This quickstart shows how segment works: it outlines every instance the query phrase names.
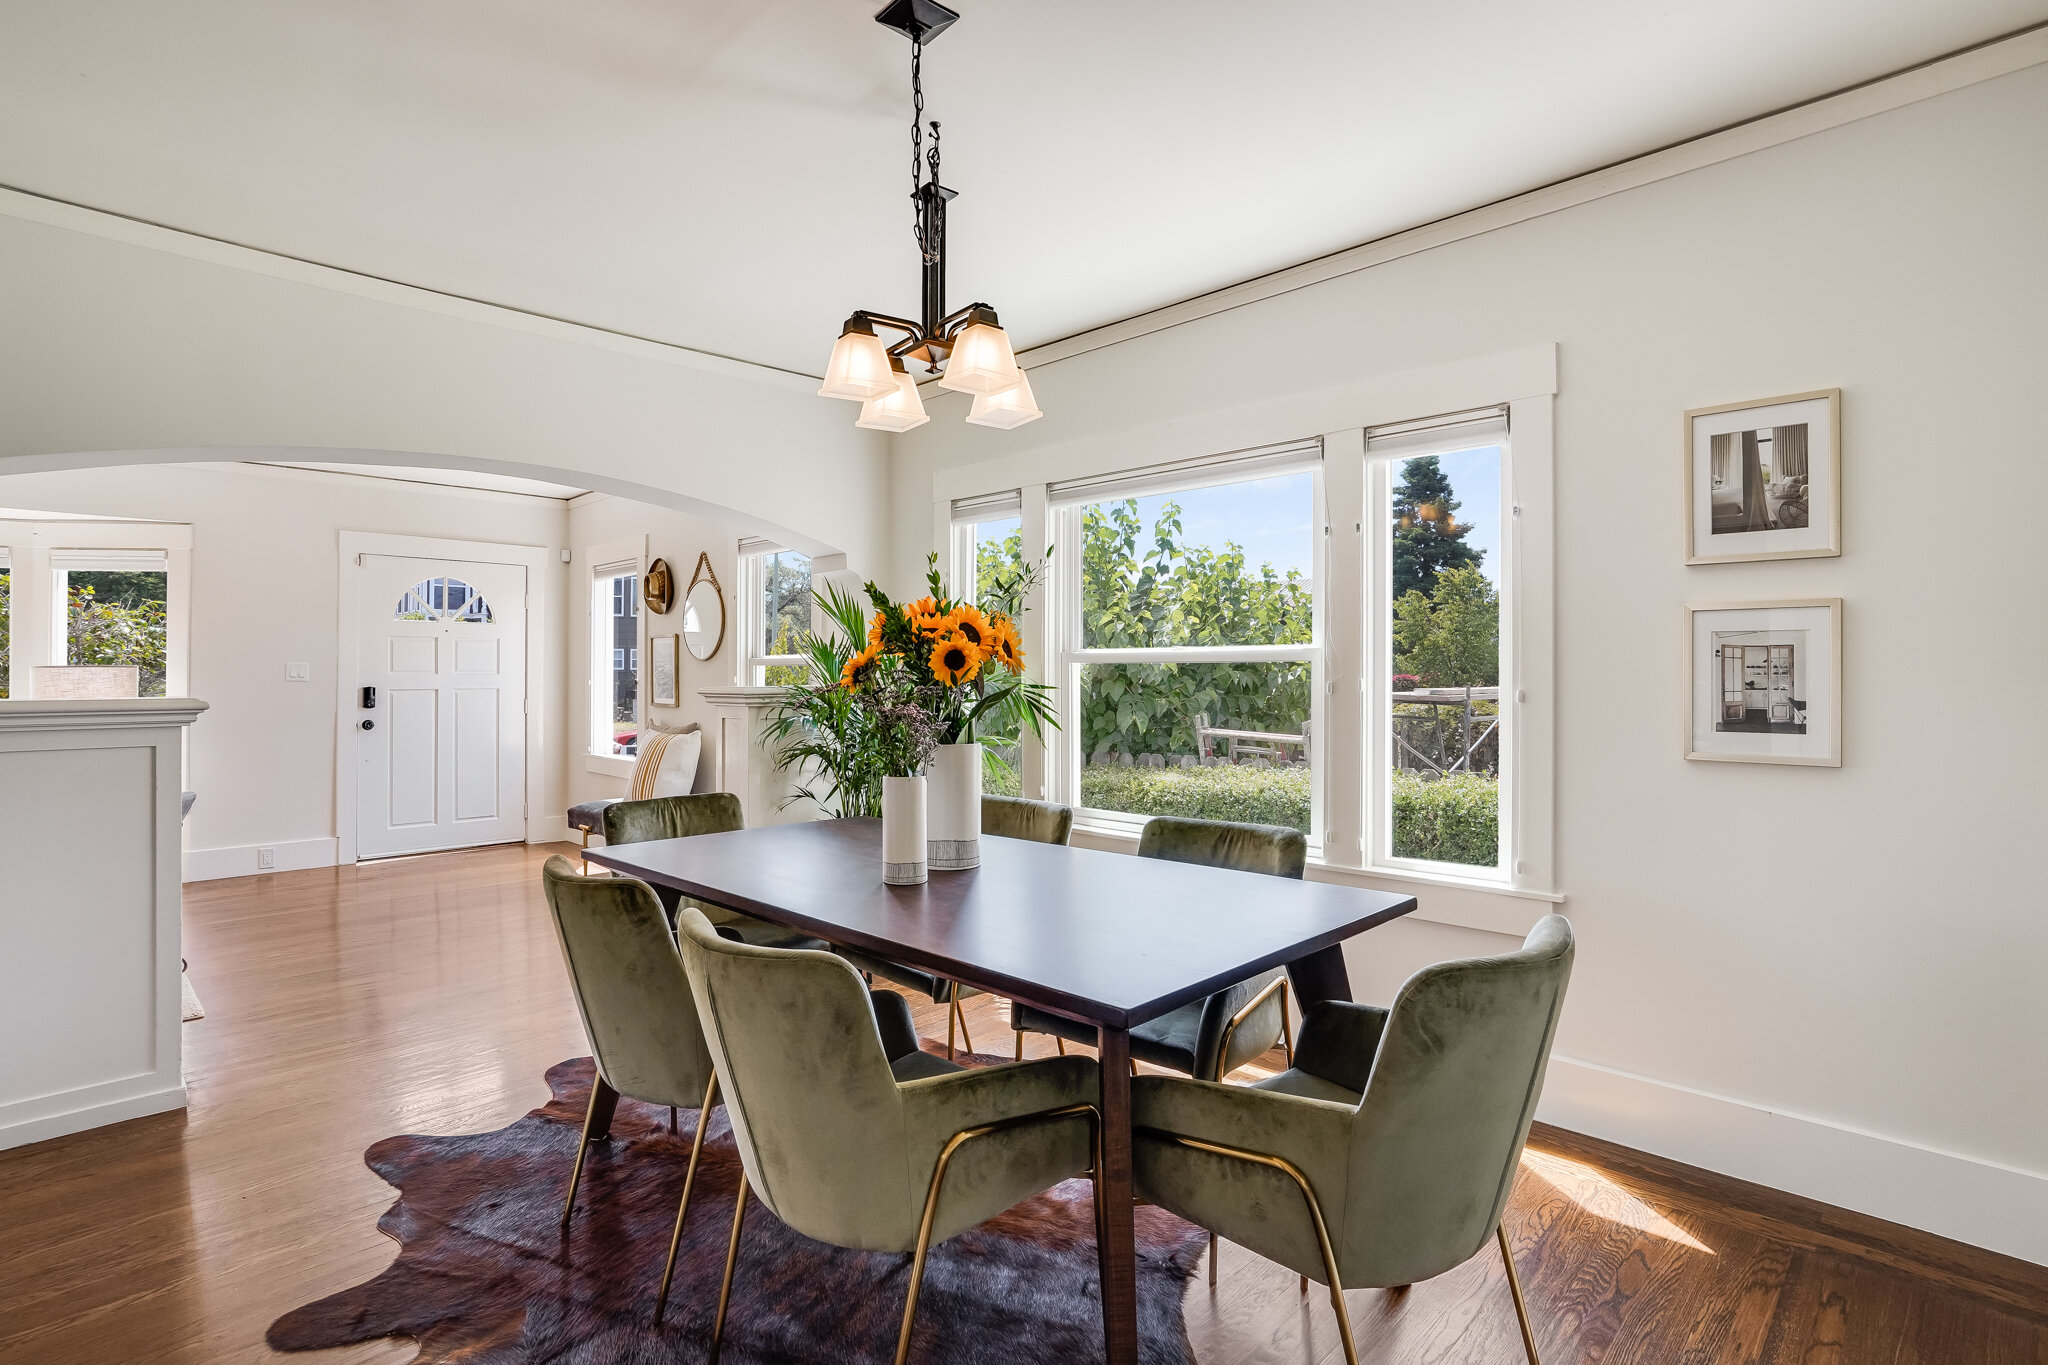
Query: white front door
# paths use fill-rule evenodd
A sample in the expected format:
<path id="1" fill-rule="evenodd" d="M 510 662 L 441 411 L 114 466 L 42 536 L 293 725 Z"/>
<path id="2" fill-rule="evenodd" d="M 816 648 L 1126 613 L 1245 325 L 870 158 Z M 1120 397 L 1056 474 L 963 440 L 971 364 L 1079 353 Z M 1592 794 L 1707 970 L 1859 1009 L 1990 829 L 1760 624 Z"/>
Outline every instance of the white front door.
<path id="1" fill-rule="evenodd" d="M 350 734 L 357 751 L 357 851 L 360 859 L 524 840 L 526 569 L 522 566 L 365 554 L 360 561 L 359 681 Z"/>

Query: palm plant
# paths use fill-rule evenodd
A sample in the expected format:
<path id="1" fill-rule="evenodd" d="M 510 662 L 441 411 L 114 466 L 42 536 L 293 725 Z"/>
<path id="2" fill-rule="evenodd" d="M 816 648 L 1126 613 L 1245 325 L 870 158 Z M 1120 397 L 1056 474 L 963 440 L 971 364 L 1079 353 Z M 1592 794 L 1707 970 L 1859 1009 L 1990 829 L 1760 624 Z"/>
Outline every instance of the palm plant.
<path id="1" fill-rule="evenodd" d="M 767 736 L 775 747 L 778 770 L 800 769 L 807 777 L 791 799 L 802 796 L 838 816 L 879 816 L 886 760 L 874 742 L 874 719 L 853 694 L 838 683 L 867 626 L 863 604 L 837 585 L 828 583 L 815 597 L 831 627 L 824 632 L 806 631 L 797 644 L 809 674 L 804 681 L 786 686 L 770 714 Z"/>

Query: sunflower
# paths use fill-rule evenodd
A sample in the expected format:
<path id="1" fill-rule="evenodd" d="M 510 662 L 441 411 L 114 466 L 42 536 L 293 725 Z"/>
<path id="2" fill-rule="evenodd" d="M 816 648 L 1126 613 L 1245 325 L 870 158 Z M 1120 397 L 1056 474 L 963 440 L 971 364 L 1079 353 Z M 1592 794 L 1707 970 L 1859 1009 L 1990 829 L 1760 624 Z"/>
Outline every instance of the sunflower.
<path id="1" fill-rule="evenodd" d="M 1009 618 L 998 615 L 991 622 L 991 655 L 1012 671 L 1020 674 L 1023 670 L 1025 657 L 1019 633 L 1015 625 Z"/>
<path id="2" fill-rule="evenodd" d="M 867 648 L 851 657 L 843 667 L 839 685 L 850 690 L 857 685 L 864 671 L 875 663 L 880 651 L 878 647 L 872 644 Z"/>
<path id="3" fill-rule="evenodd" d="M 991 653 L 993 630 L 987 617 L 972 604 L 960 603 L 943 620 L 946 629 L 960 636 L 975 649 L 979 658 L 985 660 Z"/>
<path id="4" fill-rule="evenodd" d="M 929 661 L 930 670 L 942 685 L 952 686 L 972 680 L 978 673 L 982 660 L 982 654 L 957 633 L 935 640 Z"/>
<path id="5" fill-rule="evenodd" d="M 907 621 L 915 632 L 930 636 L 942 636 L 952 631 L 952 620 L 950 616 L 939 613 L 933 600 L 927 597 L 904 608 Z"/>

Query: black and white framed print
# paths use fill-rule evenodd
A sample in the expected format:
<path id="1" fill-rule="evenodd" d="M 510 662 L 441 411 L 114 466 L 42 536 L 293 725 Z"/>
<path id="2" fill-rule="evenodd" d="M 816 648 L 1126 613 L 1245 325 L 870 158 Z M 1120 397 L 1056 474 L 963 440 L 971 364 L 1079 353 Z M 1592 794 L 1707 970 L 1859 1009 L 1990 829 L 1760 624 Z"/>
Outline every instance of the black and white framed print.
<path id="1" fill-rule="evenodd" d="M 1697 564 L 1841 555 L 1840 389 L 1832 389 L 1759 401 L 1692 410 L 1686 414 L 1687 564 Z"/>
<path id="2" fill-rule="evenodd" d="M 1841 763 L 1841 598 L 1685 607 L 1687 677 L 1686 756 L 1690 759 L 1840 767 Z"/>

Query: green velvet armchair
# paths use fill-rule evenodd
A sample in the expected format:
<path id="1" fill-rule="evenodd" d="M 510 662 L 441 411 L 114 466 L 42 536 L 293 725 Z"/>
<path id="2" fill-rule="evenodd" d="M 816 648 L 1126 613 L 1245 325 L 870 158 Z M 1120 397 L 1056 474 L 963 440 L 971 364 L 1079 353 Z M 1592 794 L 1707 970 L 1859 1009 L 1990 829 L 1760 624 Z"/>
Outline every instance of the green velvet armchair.
<path id="1" fill-rule="evenodd" d="M 743 811 L 737 797 L 731 793 L 711 792 L 614 803 L 602 811 L 603 832 L 607 846 L 735 831 L 745 828 Z M 775 947 L 821 949 L 828 946 L 820 939 L 729 909 L 686 898 L 683 903 L 696 907 L 716 924 L 724 925 L 746 942 Z"/>
<path id="2" fill-rule="evenodd" d="M 984 835 L 1066 846 L 1070 839 L 1074 816 L 1073 808 L 1056 803 L 984 794 L 981 798 L 980 832 Z M 973 1045 L 959 1001 L 979 992 L 977 988 L 950 981 L 916 967 L 890 961 L 847 948 L 840 953 L 871 978 L 877 976 L 930 996 L 934 1003 L 949 1004 L 948 1057 L 955 1055 L 955 1028 L 971 1053 Z"/>
<path id="3" fill-rule="evenodd" d="M 895 1360 L 905 1362 L 928 1248 L 1067 1178 L 1099 1169 L 1098 1074 L 1093 1060 L 1076 1055 L 967 1071 L 932 1057 L 933 1074 L 907 1080 L 890 1067 L 860 979 L 850 964 L 830 953 L 763 948 L 726 939 L 703 915 L 686 906 L 677 917 L 678 943 L 724 1094 L 743 1169 L 709 1356 L 718 1359 L 749 1189 L 788 1226 L 813 1239 L 853 1249 L 912 1253 L 913 1263 Z"/>
<path id="4" fill-rule="evenodd" d="M 550 857 L 543 869 L 543 885 L 596 1066 L 587 1113 L 560 1220 L 566 1230 L 590 1144 L 607 1137 L 620 1095 L 671 1108 L 671 1128 L 676 1108 L 698 1108 L 696 1132 L 656 1311 L 657 1321 L 665 1305 L 709 1116 L 716 1100 L 716 1078 L 686 974 L 677 956 L 665 913 L 651 887 L 637 879 L 585 876 L 560 855 Z"/>
<path id="5" fill-rule="evenodd" d="M 1207 1080 L 1219 1080 L 1284 1040 L 1292 1052 L 1285 971 L 1276 968 L 1133 1028 L 1130 1039 L 1133 1058 Z M 1149 820 L 1141 834 L 1137 855 L 1301 880 L 1306 867 L 1306 836 L 1293 828 L 1167 817 Z M 1025 1031 L 1049 1033 L 1062 1040 L 1094 1044 L 1094 1029 L 1024 1005 L 1013 1008 L 1018 1057 L 1022 1057 Z M 1246 914 L 1257 914 L 1256 898 L 1247 898 Z"/>
<path id="6" fill-rule="evenodd" d="M 1309 1006 L 1294 1067 L 1251 1088 L 1144 1076 L 1133 1083 L 1134 1167 L 1138 1194 L 1329 1287 L 1348 1363 L 1357 1359 L 1342 1289 L 1406 1285 L 1444 1273 L 1473 1257 L 1491 1237 L 1499 1243 L 1529 1364 L 1541 1365 L 1502 1218 L 1540 1091 L 1573 960 L 1574 940 L 1568 920 L 1543 918 L 1516 953 L 1436 964 L 1406 981 L 1390 1009 L 1336 1001 Z"/>
<path id="7" fill-rule="evenodd" d="M 657 1324 L 663 1315 L 710 1113 L 717 1101 L 717 1081 L 690 984 L 665 915 L 651 887 L 635 878 L 584 876 L 566 859 L 555 855 L 543 867 L 543 884 L 597 1070 L 560 1220 L 568 1227 L 590 1143 L 606 1138 L 620 1095 L 669 1108 L 672 1132 L 677 1108 L 698 1108 L 696 1132 L 655 1314 Z M 868 997 L 876 1032 L 894 1078 L 910 1080 L 957 1069 L 921 1051 L 907 1000 L 893 992 L 874 992 Z M 732 935 L 730 926 L 718 926 L 716 933 Z"/>

